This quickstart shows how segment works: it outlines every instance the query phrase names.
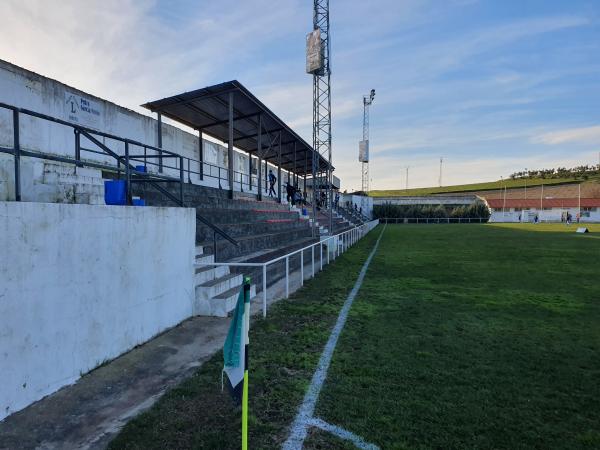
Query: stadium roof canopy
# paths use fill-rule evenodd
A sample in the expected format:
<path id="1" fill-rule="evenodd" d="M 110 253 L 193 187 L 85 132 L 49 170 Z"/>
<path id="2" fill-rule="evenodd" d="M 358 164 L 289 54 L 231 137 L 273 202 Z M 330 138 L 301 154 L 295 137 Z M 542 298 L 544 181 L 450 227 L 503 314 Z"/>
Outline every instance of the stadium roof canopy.
<path id="1" fill-rule="evenodd" d="M 226 82 L 147 103 L 142 106 L 156 113 L 186 125 L 229 144 L 230 152 L 235 147 L 298 175 L 310 175 L 312 171 L 312 158 L 319 158 L 319 171 L 325 171 L 329 163 L 305 141 L 237 80 Z"/>

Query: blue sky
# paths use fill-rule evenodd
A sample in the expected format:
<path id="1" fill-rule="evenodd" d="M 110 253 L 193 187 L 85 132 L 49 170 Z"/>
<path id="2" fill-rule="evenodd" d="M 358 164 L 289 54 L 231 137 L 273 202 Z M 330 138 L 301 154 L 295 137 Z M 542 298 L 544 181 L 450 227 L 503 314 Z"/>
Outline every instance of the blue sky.
<path id="1" fill-rule="evenodd" d="M 418 0 L 377 1 L 331 0 L 334 162 L 345 189 L 360 188 L 360 167 L 357 161 L 357 142 L 361 138 L 362 96 L 375 87 L 377 95 L 371 111 L 372 189 L 405 187 L 405 166 L 409 166 L 410 187 L 437 185 L 440 156 L 444 157 L 444 185 L 497 179 L 522 169 L 597 163 L 600 146 L 600 1 Z M 0 32 L 0 57 L 134 109 L 146 101 L 230 79 L 238 79 L 311 142 L 311 78 L 304 73 L 305 34 L 312 28 L 312 1 L 147 1 L 107 0 L 102 2 L 5 0 L 0 5 L 4 25 Z"/>

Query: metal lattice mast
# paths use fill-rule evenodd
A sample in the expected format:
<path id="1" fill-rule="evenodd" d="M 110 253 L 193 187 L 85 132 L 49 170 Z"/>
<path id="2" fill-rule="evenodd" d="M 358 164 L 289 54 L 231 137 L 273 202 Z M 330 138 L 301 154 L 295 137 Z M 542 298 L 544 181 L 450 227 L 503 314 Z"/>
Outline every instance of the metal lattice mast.
<path id="1" fill-rule="evenodd" d="M 320 180 L 326 179 L 327 201 L 330 210 L 329 231 L 333 232 L 332 189 L 332 178 L 331 111 L 331 94 L 330 90 L 331 80 L 330 61 L 329 0 L 314 0 L 313 23 L 313 29 L 320 31 L 322 50 L 322 69 L 313 73 L 313 149 L 325 160 L 329 162 L 327 167 L 320 167 L 320 158 L 313 158 L 312 170 L 313 182 L 313 216 L 316 220 L 316 204 L 321 192 Z"/>
<path id="2" fill-rule="evenodd" d="M 359 153 L 359 159 L 362 164 L 362 183 L 361 190 L 364 194 L 368 194 L 369 190 L 369 128 L 370 108 L 375 96 L 375 91 L 373 88 L 368 95 L 363 96 L 363 130 L 362 145 L 365 147 Z"/>

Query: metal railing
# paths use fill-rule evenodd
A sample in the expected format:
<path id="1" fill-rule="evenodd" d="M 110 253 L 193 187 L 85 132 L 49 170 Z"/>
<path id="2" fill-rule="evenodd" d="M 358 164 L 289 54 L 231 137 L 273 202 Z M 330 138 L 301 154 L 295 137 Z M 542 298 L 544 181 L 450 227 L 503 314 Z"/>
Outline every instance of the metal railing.
<path id="1" fill-rule="evenodd" d="M 244 267 L 251 267 L 262 268 L 262 307 L 263 317 L 267 316 L 267 291 L 268 287 L 267 278 L 267 267 L 281 261 L 285 261 L 285 298 L 289 298 L 290 284 L 290 258 L 296 255 L 300 254 L 300 286 L 304 285 L 304 252 L 310 249 L 311 253 L 310 279 L 315 276 L 315 266 L 319 270 L 323 269 L 324 264 L 330 264 L 330 257 L 334 260 L 357 242 L 376 226 L 379 224 L 379 220 L 373 220 L 338 234 L 327 237 L 320 241 L 273 259 L 266 262 L 258 263 L 226 262 L 216 263 L 196 263 L 195 265 L 200 267 L 211 266 Z M 319 246 L 319 250 L 318 261 L 315 257 L 315 250 Z M 324 260 L 323 251 L 324 245 L 326 248 L 326 260 Z"/>
<path id="2" fill-rule="evenodd" d="M 185 207 L 183 190 L 184 180 L 184 157 L 176 153 L 157 147 L 71 123 L 51 116 L 6 104 L 0 102 L 0 107 L 12 111 L 13 139 L 13 147 L 9 148 L 0 146 L 0 153 L 13 154 L 14 162 L 15 201 L 21 201 L 21 156 L 72 164 L 78 167 L 89 167 L 117 173 L 117 178 L 125 177 L 126 201 L 131 205 L 132 183 L 148 183 L 154 188 L 177 205 Z M 21 149 L 20 114 L 72 128 L 74 133 L 74 158 L 41 152 L 35 152 Z M 218 234 L 236 246 L 240 244 L 225 232 L 208 220 L 196 214 L 196 219 L 212 229 L 215 254 L 216 255 L 216 234 Z M 82 153 L 88 153 L 107 156 L 116 162 L 116 165 L 86 159 L 82 159 Z M 145 170 L 148 165 L 157 165 L 160 173 L 166 168 L 176 169 L 179 177 L 173 177 L 159 173 L 149 172 Z M 173 182 L 178 183 L 178 198 L 158 183 Z M 108 139 L 121 144 L 125 154 L 110 148 L 105 142 L 101 142 L 100 138 Z M 82 136 L 99 149 L 93 149 L 82 146 Z M 144 162 L 144 171 L 140 171 L 133 163 Z M 165 160 L 175 160 L 175 166 L 163 165 Z M 132 148 L 139 148 L 143 153 L 132 152 Z"/>
<path id="3" fill-rule="evenodd" d="M 139 171 L 132 163 L 143 157 L 149 158 L 166 159 L 177 159 L 181 168 L 183 157 L 170 151 L 75 124 L 48 115 L 2 103 L 0 103 L 0 107 L 12 111 L 13 143 L 13 148 L 0 147 L 0 152 L 12 154 L 15 161 L 15 197 L 16 201 L 21 201 L 20 164 L 20 158 L 23 156 L 72 164 L 78 167 L 91 167 L 107 171 L 116 172 L 119 179 L 124 175 L 126 183 L 126 192 L 129 198 L 131 195 L 131 182 L 148 182 L 179 206 L 183 206 L 183 171 L 179 169 L 179 177 L 173 177 L 161 174 Z M 41 152 L 24 150 L 21 146 L 20 115 L 24 115 L 71 128 L 74 133 L 74 158 Z M 82 152 L 86 152 L 110 157 L 116 164 L 109 164 L 104 162 L 81 159 Z M 173 182 L 180 183 L 180 197 L 176 197 L 157 184 L 160 182 Z M 107 144 L 100 141 L 100 138 L 118 142 L 124 148 L 124 154 L 109 148 Z M 92 149 L 81 146 L 82 135 L 99 149 Z M 132 154 L 131 149 L 135 147 L 144 149 L 144 155 Z M 152 150 L 156 154 L 148 154 L 148 150 Z"/>
<path id="4" fill-rule="evenodd" d="M 435 224 L 458 223 L 487 223 L 489 219 L 484 217 L 472 218 L 463 218 L 446 217 L 442 218 L 380 218 L 381 223 L 392 224 L 407 224 L 411 223 L 424 224 Z"/>
<path id="5" fill-rule="evenodd" d="M 349 217 L 345 217 L 362 223 L 372 220 L 357 210 L 358 209 L 343 206 L 339 206 L 335 209 L 342 215 L 346 214 Z"/>

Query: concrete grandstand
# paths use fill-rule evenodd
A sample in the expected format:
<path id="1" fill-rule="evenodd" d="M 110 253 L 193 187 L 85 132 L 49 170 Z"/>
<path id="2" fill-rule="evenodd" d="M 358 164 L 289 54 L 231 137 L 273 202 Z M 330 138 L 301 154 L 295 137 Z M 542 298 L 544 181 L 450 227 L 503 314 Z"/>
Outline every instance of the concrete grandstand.
<path id="1" fill-rule="evenodd" d="M 5 256 L 14 263 L 0 277 L 8 305 L 1 324 L 11 337 L 0 344 L 12 374 L 5 380 L 7 396 L 0 397 L 0 420 L 68 384 L 90 370 L 193 316 L 226 316 L 235 306 L 243 276 L 252 277 L 252 297 L 260 294 L 272 301 L 283 297 L 332 260 L 367 230 L 366 218 L 345 210 L 329 211 L 324 201 L 314 215 L 309 207 L 313 158 L 320 158 L 319 167 L 329 164 L 302 138 L 238 81 L 228 82 L 145 104 L 158 115 L 155 119 L 12 64 L 0 60 L 0 206 L 4 232 L 0 237 Z M 108 187 L 123 186 L 120 204 L 109 203 Z M 284 190 L 289 183 L 301 193 L 301 201 L 292 202 Z M 254 266 L 294 252 L 292 256 L 269 265 L 263 272 Z M 277 178 L 269 196 L 269 171 Z M 31 365 L 41 368 L 32 375 Z"/>

